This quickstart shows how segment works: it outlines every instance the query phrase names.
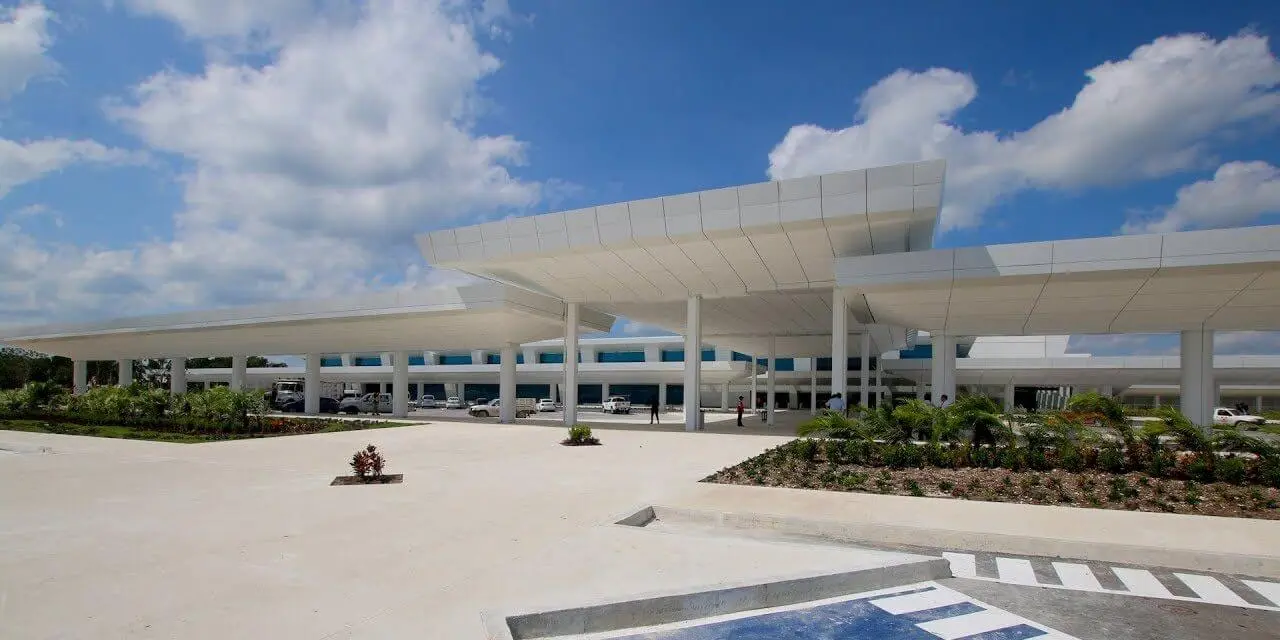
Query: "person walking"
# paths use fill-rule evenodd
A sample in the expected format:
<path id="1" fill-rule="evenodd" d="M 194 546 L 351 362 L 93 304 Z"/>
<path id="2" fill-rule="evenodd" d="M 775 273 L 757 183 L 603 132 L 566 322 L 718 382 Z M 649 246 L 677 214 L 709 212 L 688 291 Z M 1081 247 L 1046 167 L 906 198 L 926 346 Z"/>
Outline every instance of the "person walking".
<path id="1" fill-rule="evenodd" d="M 744 402 L 744 396 L 739 396 L 738 401 L 736 408 L 737 416 L 737 427 L 744 427 L 743 419 L 745 407 Z"/>
<path id="2" fill-rule="evenodd" d="M 649 424 L 660 423 L 660 411 L 657 397 L 651 400 L 650 420 Z"/>
<path id="3" fill-rule="evenodd" d="M 826 408 L 831 411 L 839 413 L 844 413 L 845 408 L 845 404 L 841 393 L 837 392 L 829 398 L 826 404 Z"/>

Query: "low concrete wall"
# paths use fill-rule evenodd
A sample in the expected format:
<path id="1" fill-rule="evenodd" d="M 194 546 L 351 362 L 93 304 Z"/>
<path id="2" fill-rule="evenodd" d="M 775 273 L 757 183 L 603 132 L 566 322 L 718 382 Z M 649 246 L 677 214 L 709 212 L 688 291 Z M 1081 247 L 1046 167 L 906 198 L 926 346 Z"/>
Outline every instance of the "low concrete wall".
<path id="1" fill-rule="evenodd" d="M 491 640 L 514 640 L 613 631 L 691 620 L 744 611 L 789 605 L 854 593 L 951 577 L 950 567 L 946 560 L 938 558 L 903 562 L 886 566 L 823 575 L 782 577 L 765 583 L 714 586 L 702 591 L 648 594 L 627 601 L 594 603 L 533 613 L 508 614 L 493 612 L 482 613 L 488 636 Z M 635 514 L 639 521 L 649 516 L 644 509 Z"/>

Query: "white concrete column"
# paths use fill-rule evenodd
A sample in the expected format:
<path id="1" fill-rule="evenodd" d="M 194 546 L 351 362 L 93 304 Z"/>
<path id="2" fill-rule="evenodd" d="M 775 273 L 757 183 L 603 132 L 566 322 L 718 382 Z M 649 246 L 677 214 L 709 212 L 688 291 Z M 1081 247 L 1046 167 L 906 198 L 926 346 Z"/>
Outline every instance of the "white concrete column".
<path id="1" fill-rule="evenodd" d="M 522 349 L 525 364 L 538 364 L 538 353 L 536 349 L 532 347 L 526 347 Z"/>
<path id="2" fill-rule="evenodd" d="M 318 415 L 320 411 L 320 384 L 321 354 L 313 353 L 304 355 L 305 370 L 304 375 L 304 412 L 309 415 Z"/>
<path id="3" fill-rule="evenodd" d="M 1261 414 L 1263 410 L 1263 395 L 1257 395 L 1255 399 L 1255 403 L 1251 410 L 1252 414 L 1257 415 Z"/>
<path id="4" fill-rule="evenodd" d="M 73 360 L 73 395 L 83 395 L 88 389 L 88 376 L 87 361 L 83 360 Z"/>
<path id="5" fill-rule="evenodd" d="M 685 332 L 684 403 L 686 431 L 695 431 L 698 427 L 700 400 L 701 346 L 702 328 L 701 317 L 702 295 L 693 295 L 688 300 Z"/>
<path id="6" fill-rule="evenodd" d="M 1212 414 L 1216 401 L 1213 374 L 1214 331 L 1201 329 L 1181 332 L 1181 349 L 1180 353 L 1181 367 L 1181 411 L 1195 425 L 1210 428 L 1212 424 Z"/>
<path id="7" fill-rule="evenodd" d="M 644 345 L 644 356 L 645 362 L 661 362 L 661 345 L 655 344 Z"/>
<path id="8" fill-rule="evenodd" d="M 775 426 L 776 400 L 776 337 L 770 336 L 768 342 L 766 397 L 766 424 L 769 426 Z"/>
<path id="9" fill-rule="evenodd" d="M 756 354 L 751 354 L 751 364 L 750 368 L 751 376 L 750 397 L 748 405 L 750 412 L 754 414 L 757 409 L 758 381 L 757 370 L 756 372 L 758 358 Z"/>
<path id="10" fill-rule="evenodd" d="M 465 404 L 466 399 L 465 396 L 465 383 L 456 383 L 456 393 L 459 400 Z"/>
<path id="11" fill-rule="evenodd" d="M 123 359 L 117 361 L 118 367 L 118 386 L 123 387 L 127 387 L 133 383 L 133 360 Z"/>
<path id="12" fill-rule="evenodd" d="M 179 395 L 187 392 L 187 382 L 186 359 L 185 357 L 170 358 L 170 389 L 171 395 Z"/>
<path id="13" fill-rule="evenodd" d="M 869 381 L 871 354 L 870 355 L 871 346 L 870 335 L 868 331 L 861 334 L 860 359 L 860 404 L 864 407 L 869 407 Z"/>
<path id="14" fill-rule="evenodd" d="M 611 394 L 610 383 L 602 383 L 601 388 L 602 402 L 608 398 Z"/>
<path id="15" fill-rule="evenodd" d="M 392 417 L 406 417 L 408 413 L 408 352 L 401 351 L 393 353 L 392 360 L 393 371 L 392 394 Z"/>
<path id="16" fill-rule="evenodd" d="M 875 381 L 874 379 L 876 406 L 878 406 L 882 402 L 884 393 L 883 386 L 882 368 L 879 360 L 877 357 L 875 364 Z"/>
<path id="17" fill-rule="evenodd" d="M 721 394 L 721 410 L 728 410 L 729 406 L 730 390 L 730 384 L 727 382 L 722 385 Z"/>
<path id="18" fill-rule="evenodd" d="M 1153 404 L 1154 408 L 1159 408 L 1161 405 L 1161 396 L 1156 394 L 1153 398 Z"/>
<path id="19" fill-rule="evenodd" d="M 425 382 L 417 382 L 417 397 L 420 401 L 425 395 Z"/>
<path id="20" fill-rule="evenodd" d="M 798 385 L 791 385 L 789 389 L 789 410 L 795 411 L 794 410 L 798 409 L 799 391 Z"/>
<path id="21" fill-rule="evenodd" d="M 667 383 L 659 383 L 658 392 L 658 400 L 660 411 L 665 411 L 667 404 Z"/>
<path id="22" fill-rule="evenodd" d="M 482 365 L 487 364 L 487 352 L 483 350 L 472 350 L 471 355 L 472 365 Z"/>
<path id="23" fill-rule="evenodd" d="M 926 383 L 922 380 L 916 382 L 915 393 L 916 399 L 923 401 L 925 399 L 926 389 Z"/>
<path id="24" fill-rule="evenodd" d="M 810 381 L 810 415 L 816 415 L 817 407 L 817 381 L 816 358 L 811 358 Z"/>
<path id="25" fill-rule="evenodd" d="M 842 289 L 833 288 L 832 319 L 831 386 L 832 395 L 840 393 L 848 406 L 848 354 L 848 312 L 846 296 Z"/>
<path id="26" fill-rule="evenodd" d="M 1114 389 L 1113 385 L 1108 384 L 1106 385 L 1102 385 L 1099 389 L 1099 393 L 1105 396 L 1110 397 L 1114 396 Z"/>
<path id="27" fill-rule="evenodd" d="M 515 422 L 516 418 L 517 384 L 517 344 L 510 343 L 502 348 L 500 355 L 500 362 L 499 417 L 501 423 L 508 424 Z"/>
<path id="28" fill-rule="evenodd" d="M 946 395 L 950 401 L 954 401 L 956 385 L 955 380 L 955 348 L 956 344 L 953 336 L 942 334 L 933 334 L 932 339 L 932 403 L 937 406 L 941 406 L 941 396 Z"/>
<path id="29" fill-rule="evenodd" d="M 1014 383 L 1010 381 L 1005 384 L 1003 397 L 1004 411 L 1007 412 L 1011 412 L 1014 408 Z"/>
<path id="30" fill-rule="evenodd" d="M 232 357 L 232 369 L 231 374 L 230 389 L 234 391 L 241 391 L 245 389 L 247 378 L 247 356 L 238 355 Z"/>
<path id="31" fill-rule="evenodd" d="M 564 380 L 563 408 L 564 425 L 573 426 L 577 421 L 578 389 L 578 361 L 579 305 L 575 302 L 566 303 L 565 324 L 564 360 L 563 368 Z"/>
<path id="32" fill-rule="evenodd" d="M 353 366 L 352 357 L 351 353 L 344 353 L 340 354 L 341 366 L 346 367 Z"/>

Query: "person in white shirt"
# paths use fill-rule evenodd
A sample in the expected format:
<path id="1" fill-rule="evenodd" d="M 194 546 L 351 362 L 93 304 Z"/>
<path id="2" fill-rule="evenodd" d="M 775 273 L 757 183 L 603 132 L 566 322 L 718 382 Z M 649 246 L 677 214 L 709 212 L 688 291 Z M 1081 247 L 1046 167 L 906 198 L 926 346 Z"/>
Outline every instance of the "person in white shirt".
<path id="1" fill-rule="evenodd" d="M 941 401 L 939 406 L 942 408 L 946 408 L 950 406 L 953 402 L 945 393 L 941 397 Z"/>
<path id="2" fill-rule="evenodd" d="M 832 395 L 826 404 L 827 409 L 837 412 L 843 412 L 845 408 L 845 404 L 841 394 L 837 393 Z"/>

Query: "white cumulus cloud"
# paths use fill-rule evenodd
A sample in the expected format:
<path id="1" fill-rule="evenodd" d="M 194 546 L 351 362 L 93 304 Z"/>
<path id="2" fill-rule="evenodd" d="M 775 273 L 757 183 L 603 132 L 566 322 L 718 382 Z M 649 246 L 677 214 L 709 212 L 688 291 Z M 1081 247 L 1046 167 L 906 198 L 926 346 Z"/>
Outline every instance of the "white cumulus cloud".
<path id="1" fill-rule="evenodd" d="M 0 100 L 5 100 L 23 91 L 31 79 L 57 72 L 58 65 L 45 54 L 53 41 L 48 29 L 49 23 L 55 19 L 54 14 L 43 5 L 31 3 L 12 7 L 0 7 Z"/>
<path id="2" fill-rule="evenodd" d="M 900 70 L 874 84 L 861 95 L 853 125 L 833 130 L 809 124 L 793 126 L 769 155 L 769 175 L 775 179 L 933 158 L 947 158 L 946 198 L 941 223 L 943 229 L 977 225 L 984 211 L 1002 198 L 1030 188 L 1082 188 L 1164 176 L 1204 166 L 1222 135 L 1238 127 L 1271 124 L 1280 113 L 1280 65 L 1264 36 L 1246 33 L 1219 41 L 1193 34 L 1163 37 L 1135 49 L 1126 59 L 1105 62 L 1085 72 L 1087 81 L 1071 104 L 1022 131 L 969 131 L 955 123 L 956 116 L 978 97 L 978 87 L 970 75 L 941 67 L 920 72 Z"/>
<path id="3" fill-rule="evenodd" d="M 1140 216 L 1127 222 L 1122 229 L 1125 233 L 1161 233 L 1193 228 L 1213 228 L 1239 226 L 1250 223 L 1264 215 L 1280 213 L 1280 169 L 1265 162 L 1231 162 L 1221 165 L 1211 179 L 1199 181 L 1180 188 L 1172 205 L 1155 211 L 1153 216 Z"/>

